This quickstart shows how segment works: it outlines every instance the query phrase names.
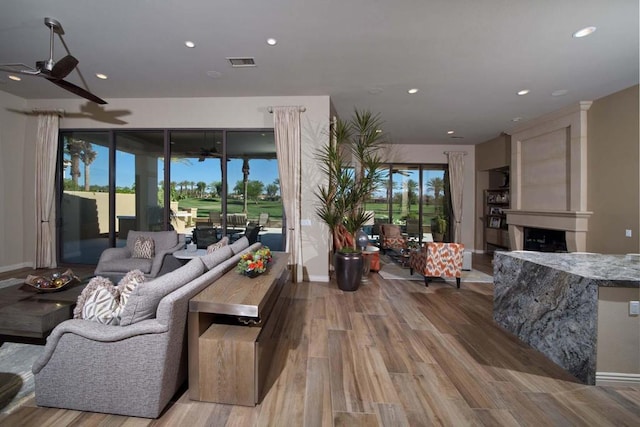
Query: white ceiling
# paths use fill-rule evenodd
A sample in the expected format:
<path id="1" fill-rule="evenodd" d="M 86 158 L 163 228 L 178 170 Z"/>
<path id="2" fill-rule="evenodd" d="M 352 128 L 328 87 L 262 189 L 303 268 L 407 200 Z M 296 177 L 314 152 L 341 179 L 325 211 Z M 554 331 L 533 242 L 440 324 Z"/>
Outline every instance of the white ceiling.
<path id="1" fill-rule="evenodd" d="M 348 117 L 355 107 L 380 113 L 393 143 L 472 144 L 483 142 L 514 126 L 513 118 L 531 119 L 581 100 L 593 100 L 639 83 L 639 6 L 637 0 L 398 0 L 394 1 L 354 0 L 303 1 L 299 0 L 112 0 L 94 1 L 72 0 L 3 0 L 0 9 L 0 63 L 19 62 L 31 65 L 48 58 L 49 32 L 43 17 L 57 18 L 65 29 L 64 39 L 71 53 L 80 61 L 78 68 L 92 92 L 104 99 L 182 97 L 329 95 L 339 115 Z M 0 71 L 0 89 L 27 99 L 75 97 L 44 79 L 24 75 L 21 82 L 12 82 Z M 257 68 L 232 69 L 226 57 L 255 57 Z M 589 25 L 598 26 L 594 35 L 580 39 L 571 38 L 574 31 Z M 62 44 L 56 39 L 55 60 L 67 55 Z M 82 86 L 78 72 L 74 71 L 66 80 Z M 567 89 L 567 95 L 552 97 L 552 91 Z M 184 47 L 186 39 L 196 42 L 194 50 Z M 268 36 L 279 40 L 276 46 L 267 46 Z M 515 95 L 523 87 L 532 91 L 526 96 Z M 97 71 L 110 77 L 105 81 L 95 78 Z M 419 88 L 417 95 L 406 94 L 409 88 Z M 455 129 L 456 140 L 446 133 Z M 206 72 L 220 73 L 213 79 Z"/>

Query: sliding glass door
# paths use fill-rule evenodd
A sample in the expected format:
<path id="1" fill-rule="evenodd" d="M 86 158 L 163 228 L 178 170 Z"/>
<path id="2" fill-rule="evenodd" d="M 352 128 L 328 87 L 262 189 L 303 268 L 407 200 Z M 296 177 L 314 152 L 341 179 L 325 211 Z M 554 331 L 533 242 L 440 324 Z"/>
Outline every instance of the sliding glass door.
<path id="1" fill-rule="evenodd" d="M 392 223 L 400 226 L 404 235 L 411 241 L 422 242 L 449 238 L 448 227 L 450 215 L 449 190 L 445 185 L 447 165 L 413 164 L 393 164 L 387 166 L 381 173 L 381 182 L 376 192 L 374 192 L 367 203 L 367 209 L 374 212 L 374 223 L 366 228 L 371 240 L 376 242 L 379 236 L 378 229 L 380 223 Z M 447 225 L 445 232 L 434 237 L 434 227 L 437 218 L 444 219 Z"/>
<path id="2" fill-rule="evenodd" d="M 96 263 L 104 248 L 115 246 L 124 246 L 129 230 L 153 231 L 174 229 L 190 238 L 195 227 L 215 227 L 220 236 L 227 234 L 234 240 L 242 235 L 250 222 L 261 225 L 260 238 L 274 250 L 282 250 L 283 211 L 281 203 L 274 136 L 272 130 L 140 130 L 84 132 L 60 131 L 62 186 L 59 207 L 59 261 L 65 263 Z"/>
<path id="3" fill-rule="evenodd" d="M 104 132 L 93 132 L 80 131 L 76 132 L 65 132 L 60 137 L 61 166 L 59 179 L 61 190 L 57 211 L 59 228 L 58 251 L 61 256 L 60 261 L 67 263 L 85 263 L 88 259 L 96 260 L 105 248 L 109 247 L 109 157 L 110 149 L 109 134 Z"/>

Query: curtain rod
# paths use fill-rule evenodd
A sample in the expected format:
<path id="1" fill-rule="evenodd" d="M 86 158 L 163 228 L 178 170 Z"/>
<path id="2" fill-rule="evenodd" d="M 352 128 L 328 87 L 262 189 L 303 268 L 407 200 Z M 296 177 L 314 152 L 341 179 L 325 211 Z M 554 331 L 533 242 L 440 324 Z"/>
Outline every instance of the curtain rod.
<path id="1" fill-rule="evenodd" d="M 304 112 L 306 111 L 306 107 L 302 106 L 298 106 L 300 112 Z M 269 113 L 273 113 L 273 111 L 274 107 L 270 106 L 266 108 L 267 109 Z"/>
<path id="2" fill-rule="evenodd" d="M 446 151 L 442 154 L 447 154 L 445 155 L 456 153 L 463 153 L 461 154 L 466 155 L 469 153 L 465 151 Z"/>
<path id="3" fill-rule="evenodd" d="M 53 113 L 58 115 L 62 117 L 63 116 L 65 115 L 65 110 L 61 109 L 50 110 L 38 109 L 33 109 L 32 112 L 34 114 L 46 114 Z"/>

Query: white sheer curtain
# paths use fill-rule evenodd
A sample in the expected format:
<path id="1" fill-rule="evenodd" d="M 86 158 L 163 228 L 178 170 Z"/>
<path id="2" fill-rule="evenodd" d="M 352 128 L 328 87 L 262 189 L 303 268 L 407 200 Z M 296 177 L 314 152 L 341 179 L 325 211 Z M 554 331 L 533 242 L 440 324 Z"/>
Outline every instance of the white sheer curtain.
<path id="1" fill-rule="evenodd" d="M 453 242 L 458 243 L 460 242 L 460 226 L 462 218 L 463 208 L 462 202 L 463 198 L 464 172 L 464 152 L 447 152 L 449 168 L 450 191 L 451 193 L 452 209 L 454 218 L 453 225 Z"/>
<path id="2" fill-rule="evenodd" d="M 56 258 L 54 240 L 55 232 L 53 207 L 55 192 L 55 172 L 57 157 L 57 153 L 59 122 L 59 114 L 54 112 L 39 113 L 37 127 L 35 182 L 36 186 L 35 192 L 36 198 L 35 202 L 36 212 L 36 245 L 35 268 L 49 268 L 56 267 Z"/>
<path id="3" fill-rule="evenodd" d="M 301 146 L 300 109 L 299 105 L 290 107 L 273 107 L 275 139 L 278 162 L 281 195 L 287 224 L 285 249 L 290 255 L 290 264 L 292 268 L 292 278 L 294 282 L 301 282 L 303 278 L 302 249 L 300 224 L 301 214 Z"/>

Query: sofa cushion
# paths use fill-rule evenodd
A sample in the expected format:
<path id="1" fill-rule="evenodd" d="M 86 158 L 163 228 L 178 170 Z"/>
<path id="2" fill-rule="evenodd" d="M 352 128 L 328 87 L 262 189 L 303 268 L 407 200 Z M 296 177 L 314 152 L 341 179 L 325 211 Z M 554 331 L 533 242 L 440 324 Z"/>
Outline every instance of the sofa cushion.
<path id="1" fill-rule="evenodd" d="M 135 238 L 134 247 L 132 254 L 132 258 L 137 258 L 152 259 L 155 255 L 155 244 L 153 238 L 149 237 L 139 236 Z"/>
<path id="2" fill-rule="evenodd" d="M 222 262 L 228 259 L 234 255 L 232 248 L 228 244 L 200 258 L 205 265 L 208 270 L 210 270 Z"/>
<path id="3" fill-rule="evenodd" d="M 208 246 L 207 247 L 207 253 L 211 253 L 224 246 L 228 245 L 229 241 L 229 240 L 228 236 L 224 236 L 221 240 Z"/>
<path id="4" fill-rule="evenodd" d="M 239 253 L 241 252 L 248 247 L 249 247 L 249 241 L 247 237 L 243 236 L 235 242 L 234 243 L 230 245 L 232 250 L 233 250 L 234 255 Z"/>
<path id="5" fill-rule="evenodd" d="M 150 273 L 152 266 L 153 260 L 149 259 L 139 258 L 126 258 L 122 259 L 117 259 L 109 261 L 105 261 L 101 263 L 101 270 L 107 272 L 125 273 L 136 269 L 141 271 L 144 273 Z"/>
<path id="6" fill-rule="evenodd" d="M 136 287 L 129 297 L 128 301 L 123 310 L 121 316 L 120 325 L 124 326 L 136 323 L 146 319 L 150 319 L 155 317 L 157 308 L 160 301 L 163 297 L 174 291 L 202 274 L 205 270 L 205 266 L 200 258 L 194 258 L 183 266 L 171 272 L 150 281 L 142 283 Z"/>

